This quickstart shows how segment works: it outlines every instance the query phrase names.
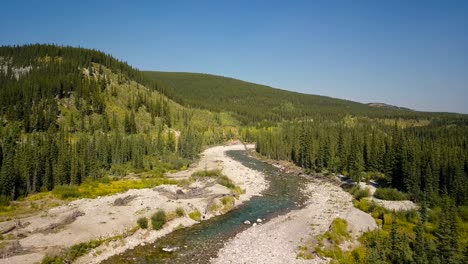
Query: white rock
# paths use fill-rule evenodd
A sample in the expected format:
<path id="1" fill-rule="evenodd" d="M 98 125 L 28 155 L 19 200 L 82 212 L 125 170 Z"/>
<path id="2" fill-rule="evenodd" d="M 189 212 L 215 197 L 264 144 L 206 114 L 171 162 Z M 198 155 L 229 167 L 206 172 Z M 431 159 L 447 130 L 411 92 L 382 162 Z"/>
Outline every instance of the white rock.
<path id="1" fill-rule="evenodd" d="M 262 221 L 262 219 L 258 218 L 257 218 L 256 222 L 259 223 L 263 222 Z"/>
<path id="2" fill-rule="evenodd" d="M 253 223 L 252 227 L 253 226 L 256 226 L 257 224 L 258 223 Z"/>
<path id="3" fill-rule="evenodd" d="M 252 223 L 248 220 L 246 220 L 245 219 L 244 224 L 249 225 Z"/>

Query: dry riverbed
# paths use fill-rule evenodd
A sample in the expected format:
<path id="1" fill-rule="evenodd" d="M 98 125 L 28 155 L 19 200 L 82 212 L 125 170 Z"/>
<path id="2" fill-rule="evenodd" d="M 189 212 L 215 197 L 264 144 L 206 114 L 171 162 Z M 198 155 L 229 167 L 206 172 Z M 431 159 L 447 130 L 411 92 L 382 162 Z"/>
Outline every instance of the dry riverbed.
<path id="1" fill-rule="evenodd" d="M 264 223 L 259 223 L 240 233 L 225 243 L 224 247 L 219 251 L 217 257 L 210 261 L 215 264 L 236 263 L 242 264 L 253 263 L 277 264 L 284 263 L 329 263 L 330 260 L 313 254 L 311 259 L 303 259 L 299 257 L 301 250 L 305 245 L 312 251 L 317 244 L 317 238 L 329 230 L 334 219 L 339 218 L 345 219 L 348 224 L 348 231 L 352 238 L 339 246 L 344 250 L 351 250 L 360 243 L 356 240 L 364 233 L 378 228 L 373 217 L 353 206 L 353 197 L 340 187 L 341 181 L 338 177 L 330 178 L 307 176 L 312 178 L 311 182 L 301 191 L 308 196 L 308 200 L 303 208 L 295 210 Z M 375 202 L 391 210 L 406 210 L 413 209 L 417 206 L 410 201 L 384 201 L 371 197 Z M 288 162 L 276 162 L 268 161 L 275 166 L 292 175 L 304 174 L 302 169 Z M 369 188 L 372 195 L 375 191 L 375 187 L 361 183 L 361 188 Z"/>
<path id="2" fill-rule="evenodd" d="M 299 247 L 307 243 L 312 243 L 317 236 L 326 232 L 334 219 L 339 217 L 347 220 L 352 235 L 356 238 L 363 232 L 377 228 L 377 226 L 373 218 L 369 215 L 353 207 L 352 196 L 331 182 L 315 179 L 303 191 L 310 197 L 305 207 L 275 218 L 263 224 L 257 225 L 239 234 L 225 244 L 218 254 L 218 258 L 212 260 L 213 263 L 325 263 L 329 261 L 318 258 L 311 260 L 298 259 Z"/>
<path id="3" fill-rule="evenodd" d="M 121 253 L 139 245 L 152 242 L 177 228 L 193 225 L 196 221 L 187 216 L 176 218 L 170 221 L 159 231 L 135 229 L 137 219 L 144 216 L 149 217 L 158 210 L 162 209 L 169 213 L 174 211 L 178 208 L 183 208 L 187 214 L 196 210 L 200 212 L 204 220 L 224 212 L 219 199 L 232 196 L 232 191 L 212 180 L 205 179 L 196 181 L 185 187 L 179 187 L 175 185 L 164 185 L 151 189 L 130 190 L 124 193 L 93 199 L 80 199 L 63 206 L 57 207 L 33 216 L 21 219 L 11 233 L 17 237 L 16 250 L 13 255 L 1 256 L 0 263 L 32 263 L 39 262 L 47 254 L 55 253 L 78 243 L 85 242 L 95 239 L 116 238 L 101 245 L 76 261 L 78 263 L 97 263 L 113 255 Z M 187 170 L 167 176 L 176 179 L 188 179 L 194 171 L 218 169 L 238 186 L 246 192 L 235 199 L 234 207 L 256 195 L 267 188 L 267 184 L 261 172 L 250 169 L 227 156 L 225 152 L 231 150 L 242 150 L 246 147 L 241 144 L 213 147 L 204 151 L 199 162 Z M 15 225 L 14 221 L 0 223 L 0 227 Z M 220 205 L 218 210 L 209 210 L 217 207 L 212 204 Z"/>

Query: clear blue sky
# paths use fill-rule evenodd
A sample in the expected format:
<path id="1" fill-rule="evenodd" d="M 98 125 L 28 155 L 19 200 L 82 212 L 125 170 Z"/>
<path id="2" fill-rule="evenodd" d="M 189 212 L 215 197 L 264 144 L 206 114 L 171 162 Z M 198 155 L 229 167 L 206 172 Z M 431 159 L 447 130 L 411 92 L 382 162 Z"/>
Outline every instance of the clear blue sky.
<path id="1" fill-rule="evenodd" d="M 152 1 L 18 1 L 2 1 L 0 20 L 0 44 L 52 43 L 100 49 L 141 69 L 150 70 L 200 72 L 223 75 L 294 91 L 324 95 L 364 102 L 383 102 L 422 110 L 435 111 L 468 112 L 468 1 L 378 1 Z"/>

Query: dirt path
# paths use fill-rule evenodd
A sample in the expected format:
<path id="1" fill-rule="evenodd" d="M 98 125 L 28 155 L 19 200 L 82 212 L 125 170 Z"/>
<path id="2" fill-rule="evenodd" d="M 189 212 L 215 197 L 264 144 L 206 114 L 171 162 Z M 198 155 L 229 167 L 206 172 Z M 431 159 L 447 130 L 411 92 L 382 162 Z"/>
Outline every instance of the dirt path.
<path id="1" fill-rule="evenodd" d="M 220 264 L 229 263 L 266 263 L 270 264 L 281 263 L 328 263 L 328 260 L 317 258 L 310 260 L 297 259 L 298 248 L 306 242 L 311 243 L 315 237 L 327 231 L 333 219 L 338 217 L 347 219 L 352 236 L 357 237 L 363 232 L 377 228 L 373 217 L 353 207 L 351 195 L 344 191 L 337 185 L 318 179 L 316 179 L 306 187 L 304 191 L 309 197 L 307 204 L 304 208 L 290 212 L 285 215 L 277 217 L 266 223 L 257 225 L 246 230 L 227 242 L 216 259 L 212 259 L 212 263 Z"/>
<path id="2" fill-rule="evenodd" d="M 186 188 L 182 188 L 174 185 L 165 185 L 152 189 L 130 190 L 124 193 L 93 199 L 82 199 L 71 202 L 67 205 L 54 208 L 42 213 L 22 220 L 23 225 L 12 231 L 18 238 L 16 255 L 4 256 L 0 259 L 0 263 L 31 263 L 40 262 L 45 255 L 76 244 L 94 239 L 105 238 L 123 234 L 135 227 L 138 218 L 144 216 L 148 217 L 161 208 L 167 212 L 174 212 L 178 207 L 182 207 L 187 212 L 199 210 L 206 220 L 221 212 L 207 212 L 206 209 L 213 200 L 224 195 L 230 195 L 230 190 L 223 186 L 209 181 L 196 181 Z M 203 152 L 202 156 L 197 165 L 190 169 L 170 176 L 176 178 L 188 178 L 194 171 L 208 169 L 219 169 L 239 186 L 247 191 L 235 202 L 238 205 L 256 195 L 267 187 L 267 183 L 261 173 L 247 168 L 240 163 L 226 156 L 225 152 L 229 150 L 241 150 L 246 148 L 241 144 L 227 146 L 221 146 L 210 148 Z M 162 230 L 156 231 L 138 230 L 133 234 L 100 246 L 87 255 L 78 259 L 77 263 L 97 263 L 111 256 L 144 243 L 149 243 L 179 227 L 193 225 L 197 222 L 186 216 L 170 221 Z M 6 226 L 14 223 L 10 222 L 1 223 Z M 184 195 L 190 193 L 194 195 Z"/>

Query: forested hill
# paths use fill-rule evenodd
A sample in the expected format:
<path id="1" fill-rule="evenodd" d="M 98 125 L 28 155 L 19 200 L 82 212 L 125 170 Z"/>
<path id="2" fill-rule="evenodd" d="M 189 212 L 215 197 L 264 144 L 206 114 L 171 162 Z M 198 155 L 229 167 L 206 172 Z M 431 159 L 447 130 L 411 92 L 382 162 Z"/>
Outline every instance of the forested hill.
<path id="1" fill-rule="evenodd" d="M 89 180 L 94 181 L 110 176 L 117 177 L 124 176 L 131 172 L 145 172 L 147 176 L 159 179 L 165 171 L 179 169 L 188 164 L 199 152 L 202 145 L 217 144 L 232 136 L 231 128 L 238 124 L 227 114 L 187 108 L 173 101 L 173 94 L 170 89 L 144 77 L 140 72 L 127 64 L 97 50 L 49 45 L 28 45 L 11 47 L 0 47 L 0 207 L 6 201 L 41 191 L 51 190 L 62 185 L 78 185 Z"/>
<path id="2" fill-rule="evenodd" d="M 304 117 L 311 118 L 317 117 L 337 120 L 346 115 L 356 115 L 374 117 L 392 117 L 411 118 L 446 116 L 456 116 L 449 114 L 441 114 L 418 112 L 403 108 L 375 107 L 365 104 L 323 96 L 305 94 L 278 89 L 267 86 L 215 75 L 194 73 L 145 71 L 145 76 L 169 87 L 176 93 L 183 102 L 189 105 L 216 111 L 230 111 L 236 114 L 237 118 L 245 123 L 256 122 L 267 120 L 274 121 L 290 120 Z"/>

